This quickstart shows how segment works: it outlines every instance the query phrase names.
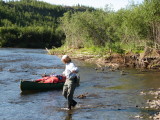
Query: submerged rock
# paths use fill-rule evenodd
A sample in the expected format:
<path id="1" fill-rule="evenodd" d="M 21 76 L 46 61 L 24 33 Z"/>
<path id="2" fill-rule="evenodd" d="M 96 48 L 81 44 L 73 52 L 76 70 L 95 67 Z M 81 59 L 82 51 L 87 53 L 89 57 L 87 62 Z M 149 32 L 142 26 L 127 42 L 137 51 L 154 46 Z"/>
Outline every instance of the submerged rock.
<path id="1" fill-rule="evenodd" d="M 83 93 L 85 94 L 78 95 L 77 98 L 82 99 L 86 98 L 86 97 L 88 93 Z"/>
<path id="2" fill-rule="evenodd" d="M 138 115 L 136 116 L 135 117 L 135 118 L 139 118 L 142 119 L 143 117 L 139 115 Z"/>

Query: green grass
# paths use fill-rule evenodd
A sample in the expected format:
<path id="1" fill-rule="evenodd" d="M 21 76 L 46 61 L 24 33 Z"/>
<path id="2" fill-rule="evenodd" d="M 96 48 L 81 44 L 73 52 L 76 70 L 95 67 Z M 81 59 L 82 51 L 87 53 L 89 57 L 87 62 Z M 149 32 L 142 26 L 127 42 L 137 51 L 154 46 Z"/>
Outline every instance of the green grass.
<path id="1" fill-rule="evenodd" d="M 66 46 L 68 45 L 64 45 L 58 48 L 54 48 L 50 50 L 50 53 L 54 55 L 60 55 L 67 54 L 74 55 L 78 55 L 80 54 L 84 56 L 90 56 L 88 55 L 95 57 L 95 58 L 98 57 L 98 58 L 100 57 L 104 57 L 109 56 L 114 53 L 119 54 L 124 54 L 128 52 L 136 53 L 140 53 L 144 51 L 144 46 L 140 46 L 136 47 L 135 44 L 126 44 L 120 45 L 118 42 L 117 44 L 107 45 L 105 47 L 101 47 L 95 46 L 87 47 L 83 48 L 75 49 L 68 47 Z"/>

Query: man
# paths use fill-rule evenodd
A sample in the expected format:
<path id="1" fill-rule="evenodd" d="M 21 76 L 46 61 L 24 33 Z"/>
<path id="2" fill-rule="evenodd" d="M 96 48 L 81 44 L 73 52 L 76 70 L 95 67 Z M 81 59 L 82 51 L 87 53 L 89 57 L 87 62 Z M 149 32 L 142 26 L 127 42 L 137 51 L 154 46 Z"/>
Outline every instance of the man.
<path id="1" fill-rule="evenodd" d="M 63 87 L 63 91 L 62 93 L 64 97 L 68 100 L 68 109 L 71 110 L 71 107 L 75 107 L 77 103 L 74 99 L 73 101 L 73 97 L 74 91 L 77 85 L 78 79 L 77 73 L 79 72 L 78 67 L 75 66 L 73 62 L 72 62 L 70 57 L 68 55 L 64 55 L 61 60 L 62 60 L 62 62 L 66 65 L 65 70 L 63 73 L 66 77 L 66 79 L 65 83 Z"/>

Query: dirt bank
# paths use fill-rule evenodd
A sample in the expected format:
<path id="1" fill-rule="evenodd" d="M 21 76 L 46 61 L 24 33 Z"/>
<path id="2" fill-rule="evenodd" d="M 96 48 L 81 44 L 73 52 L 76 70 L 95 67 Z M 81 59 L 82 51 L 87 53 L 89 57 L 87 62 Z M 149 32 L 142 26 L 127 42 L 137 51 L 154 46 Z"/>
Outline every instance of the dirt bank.
<path id="1" fill-rule="evenodd" d="M 136 54 L 132 52 L 129 52 L 124 54 L 120 54 L 112 53 L 106 55 L 100 56 L 102 55 L 96 55 L 88 52 L 84 52 L 75 50 L 66 50 L 65 52 L 63 51 L 49 51 L 49 53 L 53 55 L 53 54 L 56 55 L 60 56 L 66 54 L 70 56 L 71 58 L 76 59 L 77 59 L 92 63 L 96 63 L 99 67 L 104 67 L 102 66 L 108 67 L 112 67 L 110 68 L 117 69 L 123 67 L 129 67 L 143 69 L 156 69 L 158 72 L 160 69 L 160 50 L 158 50 L 150 48 L 146 47 L 148 48 L 145 48 L 144 52 L 139 54 Z"/>

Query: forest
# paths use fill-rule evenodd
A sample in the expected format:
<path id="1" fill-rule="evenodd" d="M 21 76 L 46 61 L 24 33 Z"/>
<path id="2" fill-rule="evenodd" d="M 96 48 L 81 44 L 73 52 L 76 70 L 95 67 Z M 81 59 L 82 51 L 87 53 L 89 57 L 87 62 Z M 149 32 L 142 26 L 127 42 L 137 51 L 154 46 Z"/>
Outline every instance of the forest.
<path id="1" fill-rule="evenodd" d="M 158 49 L 160 46 L 160 4 L 159 0 L 143 0 L 145 1 L 141 4 L 130 3 L 126 8 L 121 9 L 117 11 L 113 11 L 112 8 L 106 7 L 105 11 L 102 10 L 79 12 L 72 14 L 68 12 L 64 14 L 64 15 L 61 19 L 61 25 L 66 36 L 66 40 L 64 47 L 73 48 L 86 48 L 97 53 L 101 54 L 105 54 L 108 52 L 120 53 L 125 53 L 131 51 L 135 53 L 138 53 L 142 51 L 147 47 Z"/>
<path id="2" fill-rule="evenodd" d="M 100 9 L 96 9 L 89 7 L 79 5 L 70 7 L 66 6 L 61 6 L 53 5 L 43 2 L 35 0 L 29 0 L 13 1 L 5 2 L 2 0 L 0 2 L 0 47 L 22 47 L 45 48 L 43 47 L 52 48 L 59 47 L 63 48 L 72 49 L 86 49 L 103 54 L 107 52 L 124 53 L 131 51 L 135 52 L 135 53 L 143 51 L 146 46 L 158 49 L 160 46 L 160 4 L 159 0 L 146 0 L 141 4 L 136 4 L 133 2 L 125 8 L 115 11 L 111 8 L 106 5 L 106 7 L 104 10 Z"/>
<path id="3" fill-rule="evenodd" d="M 94 8 L 82 6 L 77 5 L 72 7 L 66 6 L 61 6 L 48 4 L 48 3 L 36 0 L 22 0 L 18 1 L 12 0 L 5 2 L 2 0 L 0 0 L 0 47 L 9 47 L 40 48 L 46 48 L 44 47 L 50 48 L 55 47 L 59 47 L 64 43 L 65 37 L 65 36 L 64 32 L 60 29 L 59 24 L 60 17 L 62 17 L 65 12 L 70 11 L 71 13 L 78 12 L 76 11 L 82 12 L 87 10 L 90 11 L 94 10 Z"/>

